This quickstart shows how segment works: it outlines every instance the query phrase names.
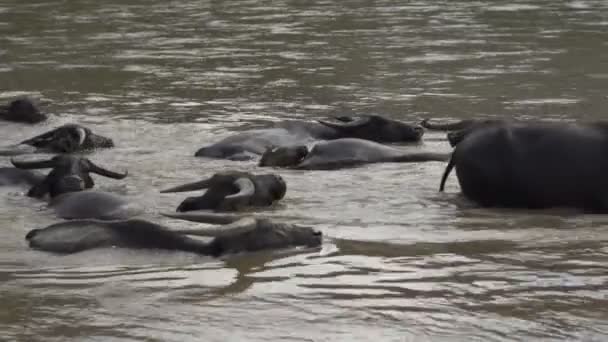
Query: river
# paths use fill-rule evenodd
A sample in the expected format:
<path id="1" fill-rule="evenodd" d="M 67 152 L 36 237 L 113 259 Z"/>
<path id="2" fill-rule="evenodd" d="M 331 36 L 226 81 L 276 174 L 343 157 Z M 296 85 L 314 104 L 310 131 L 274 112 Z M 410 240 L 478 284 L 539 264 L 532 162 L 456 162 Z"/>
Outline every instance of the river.
<path id="1" fill-rule="evenodd" d="M 175 227 L 176 222 L 158 218 L 158 212 L 173 210 L 186 194 L 160 194 L 158 190 L 230 169 L 261 171 L 253 163 L 193 158 L 197 148 L 238 131 L 285 119 L 312 120 L 340 114 L 379 114 L 413 123 L 425 118 L 473 118 L 490 117 L 586 120 L 605 118 L 608 102 L 608 1 L 559 1 L 537 0 L 519 1 L 335 1 L 263 0 L 205 1 L 83 0 L 79 1 L 3 0 L 0 4 L 0 102 L 25 94 L 39 98 L 52 119 L 36 126 L 1 123 L 2 142 L 9 144 L 68 122 L 78 122 L 114 139 L 118 147 L 89 155 L 97 164 L 119 171 L 127 168 L 130 174 L 123 182 L 96 177 L 98 188 L 125 195 L 145 207 L 146 214 Z M 455 176 L 450 177 L 445 194 L 437 191 L 444 163 L 381 164 L 336 171 L 278 171 L 288 182 L 288 192 L 281 204 L 263 213 L 281 220 L 314 226 L 325 234 L 321 249 L 242 254 L 216 259 L 185 253 L 114 249 L 102 249 L 64 256 L 30 250 L 24 238 L 27 231 L 58 221 L 42 202 L 24 196 L 24 189 L 0 188 L 0 341 L 604 341 L 608 336 L 608 216 L 549 211 L 481 210 L 461 200 Z M 450 151 L 442 133 L 427 132 L 421 150 Z"/>

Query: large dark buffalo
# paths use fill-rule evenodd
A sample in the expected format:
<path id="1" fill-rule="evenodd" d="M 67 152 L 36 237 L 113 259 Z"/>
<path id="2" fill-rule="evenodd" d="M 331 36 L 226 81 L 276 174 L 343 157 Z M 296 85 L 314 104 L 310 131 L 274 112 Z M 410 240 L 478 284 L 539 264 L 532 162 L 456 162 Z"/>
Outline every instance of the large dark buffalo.
<path id="1" fill-rule="evenodd" d="M 279 123 L 273 128 L 251 130 L 242 132 L 225 138 L 218 142 L 202 148 L 197 151 L 195 156 L 236 160 L 247 160 L 262 155 L 266 150 L 281 146 L 304 145 L 319 140 L 330 140 L 342 138 L 357 138 L 381 142 L 415 142 L 420 140 L 424 133 L 424 129 L 417 125 L 413 125 L 375 115 L 371 115 L 356 119 L 345 116 L 340 117 L 336 122 L 321 121 L 315 122 L 298 121 L 292 120 Z"/>
<path id="2" fill-rule="evenodd" d="M 26 123 L 33 124 L 46 120 L 47 118 L 46 114 L 41 113 L 38 107 L 30 98 L 22 97 L 12 101 L 7 105 L 0 106 L 0 119 L 9 121 Z"/>
<path id="3" fill-rule="evenodd" d="M 15 155 L 38 152 L 49 153 L 68 153 L 88 151 L 99 148 L 109 148 L 114 147 L 114 142 L 109 138 L 93 133 L 89 128 L 76 124 L 67 124 L 47 132 L 23 141 L 16 145 L 0 148 L 0 155 Z"/>
<path id="4" fill-rule="evenodd" d="M 254 207 L 270 206 L 275 202 L 283 198 L 286 192 L 286 184 L 282 177 L 274 174 L 261 174 L 255 175 L 250 173 L 238 171 L 226 171 L 218 173 L 207 179 L 198 182 L 186 184 L 169 189 L 161 191 L 161 193 L 192 191 L 202 189 L 207 189 L 205 193 L 201 196 L 186 198 L 177 208 L 178 212 L 197 210 L 236 211 Z"/>
<path id="5" fill-rule="evenodd" d="M 445 182 L 452 168 L 456 167 L 456 172 L 462 192 L 466 197 L 486 207 L 540 208 L 561 207 L 573 207 L 595 212 L 607 212 L 608 206 L 608 129 L 604 124 L 534 123 L 496 123 L 473 131 L 456 146 L 441 181 L 440 192 L 444 189 Z"/>
<path id="6" fill-rule="evenodd" d="M 275 222 L 261 218 L 240 218 L 225 216 L 215 216 L 211 214 L 197 214 L 178 218 L 200 222 L 223 224 L 218 227 L 184 230 L 172 230 L 160 225 L 140 219 L 114 221 L 82 220 L 66 221 L 54 224 L 41 229 L 34 229 L 25 236 L 31 248 L 58 253 L 74 253 L 94 248 L 111 247 L 141 248 L 186 251 L 205 255 L 218 256 L 230 253 L 246 252 L 302 246 L 317 247 L 322 243 L 322 233 L 311 228 Z M 192 235 L 215 237 L 209 243 L 187 236 Z"/>
<path id="7" fill-rule="evenodd" d="M 266 151 L 260 159 L 259 166 L 271 166 L 286 167 L 298 169 L 321 170 L 337 169 L 358 166 L 371 163 L 404 162 L 448 161 L 449 154 L 414 151 L 408 151 L 366 140 L 351 138 L 318 142 L 310 150 L 306 145 L 277 147 Z"/>

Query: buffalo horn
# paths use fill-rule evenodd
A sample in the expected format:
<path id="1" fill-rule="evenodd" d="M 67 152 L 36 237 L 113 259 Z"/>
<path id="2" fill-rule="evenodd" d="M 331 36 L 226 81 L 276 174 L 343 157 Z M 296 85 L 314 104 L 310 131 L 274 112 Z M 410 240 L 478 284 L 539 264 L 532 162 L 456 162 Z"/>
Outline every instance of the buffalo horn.
<path id="1" fill-rule="evenodd" d="M 160 191 L 162 193 L 180 192 L 184 192 L 198 190 L 208 188 L 211 184 L 211 178 L 196 182 L 182 185 L 168 189 Z"/>
<path id="2" fill-rule="evenodd" d="M 246 233 L 256 229 L 257 225 L 257 220 L 252 217 L 246 217 L 227 225 L 204 228 L 194 229 L 188 229 L 176 230 L 174 231 L 181 234 L 190 235 L 202 236 L 211 237 L 218 237 L 234 235 Z"/>
<path id="3" fill-rule="evenodd" d="M 89 168 L 89 172 L 91 172 L 110 178 L 118 179 L 122 179 L 126 177 L 128 174 L 128 170 L 123 173 L 119 173 L 108 170 L 98 166 L 92 162 L 90 161 L 89 161 L 88 166 Z"/>
<path id="4" fill-rule="evenodd" d="M 322 124 L 331 128 L 337 129 L 341 129 L 356 128 L 364 125 L 368 123 L 370 119 L 370 117 L 366 117 L 356 120 L 348 122 L 343 122 L 337 123 L 321 120 L 317 121 Z"/>
<path id="5" fill-rule="evenodd" d="M 46 140 L 50 138 L 56 134 L 57 128 L 52 130 L 44 133 L 29 139 L 22 141 L 20 144 L 32 145 L 38 143 L 42 140 Z"/>
<path id="6" fill-rule="evenodd" d="M 51 168 L 55 167 L 55 163 L 52 159 L 48 160 L 40 161 L 17 161 L 12 158 L 11 157 L 11 162 L 16 168 L 23 169 L 34 169 Z"/>
<path id="7" fill-rule="evenodd" d="M 229 200 L 233 200 L 250 197 L 254 195 L 255 191 L 255 186 L 253 182 L 249 179 L 244 177 L 241 177 L 234 181 L 234 185 L 239 189 L 239 192 L 231 195 L 226 196 L 225 199 Z"/>
<path id="8" fill-rule="evenodd" d="M 197 222 L 212 224 L 229 224 L 240 220 L 242 217 L 237 215 L 212 213 L 205 211 L 188 211 L 190 212 L 167 213 L 159 213 L 166 217 L 183 220 Z"/>
<path id="9" fill-rule="evenodd" d="M 76 146 L 81 146 L 84 142 L 86 138 L 86 132 L 82 127 L 78 127 L 75 129 L 77 136 L 78 134 L 78 145 Z"/>

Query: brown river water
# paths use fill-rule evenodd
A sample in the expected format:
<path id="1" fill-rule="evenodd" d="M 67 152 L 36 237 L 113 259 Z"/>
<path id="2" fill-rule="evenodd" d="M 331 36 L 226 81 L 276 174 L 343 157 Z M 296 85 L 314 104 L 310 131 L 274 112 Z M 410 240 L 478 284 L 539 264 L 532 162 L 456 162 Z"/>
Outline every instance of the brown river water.
<path id="1" fill-rule="evenodd" d="M 173 210 L 187 194 L 159 194 L 159 189 L 198 179 L 227 168 L 260 171 L 253 163 L 193 158 L 197 148 L 238 131 L 285 119 L 316 119 L 339 114 L 381 114 L 412 123 L 427 118 L 505 117 L 562 120 L 606 119 L 608 104 L 608 1 L 396 1 L 250 1 L 153 1 L 135 0 L 81 1 L 1 0 L 0 5 L 0 102 L 24 93 L 37 97 L 52 116 L 49 122 L 35 126 L 1 123 L 0 132 L 4 146 L 64 123 L 78 122 L 114 139 L 118 147 L 89 155 L 96 163 L 118 171 L 128 168 L 130 175 L 123 182 L 96 177 L 98 188 L 125 195 L 145 208 L 147 217 L 176 227 L 180 223 L 159 218 L 157 212 Z M 0 188 L 0 341 L 593 341 L 608 339 L 608 217 L 557 211 L 480 210 L 460 199 L 456 176 L 450 177 L 446 193 L 436 191 L 445 163 L 381 164 L 336 171 L 277 171 L 288 181 L 288 192 L 282 203 L 262 213 L 286 221 L 315 226 L 326 235 L 321 249 L 252 253 L 215 259 L 184 253 L 115 249 L 101 249 L 64 256 L 29 250 L 24 237 L 28 230 L 58 221 L 43 203 L 26 197 L 22 188 Z M 422 144 L 412 149 L 450 151 L 442 133 L 428 131 Z"/>

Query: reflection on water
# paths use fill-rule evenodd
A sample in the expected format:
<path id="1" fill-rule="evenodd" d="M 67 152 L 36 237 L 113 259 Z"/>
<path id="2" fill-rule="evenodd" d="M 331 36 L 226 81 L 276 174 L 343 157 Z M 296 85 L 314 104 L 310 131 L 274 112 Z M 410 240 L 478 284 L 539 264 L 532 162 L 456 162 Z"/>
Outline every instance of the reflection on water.
<path id="1" fill-rule="evenodd" d="M 185 194 L 158 194 L 158 190 L 229 168 L 256 170 L 255 162 L 232 162 L 192 158 L 198 148 L 233 132 L 288 118 L 314 119 L 336 114 L 379 113 L 409 122 L 426 118 L 513 117 L 567 120 L 603 118 L 608 101 L 606 90 L 608 55 L 608 7 L 605 1 L 414 1 L 172 1 L 85 1 L 71 2 L 6 0 L 0 4 L 0 98 L 3 102 L 22 93 L 40 97 L 53 119 L 37 127 L 3 123 L 0 130 L 7 145 L 66 122 L 79 122 L 116 140 L 115 150 L 98 151 L 89 158 L 100 164 L 129 169 L 129 177 L 121 184 L 97 178 L 99 188 L 120 193 L 142 204 L 154 219 L 174 226 L 179 223 L 158 218 L 157 212 L 174 209 Z M 605 265 L 608 260 L 606 217 L 558 211 L 533 212 L 476 209 L 457 195 L 455 176 L 450 177 L 445 195 L 437 192 L 443 163 L 420 164 L 380 164 L 339 171 L 280 171 L 290 187 L 283 203 L 266 212 L 269 216 L 318 227 L 328 238 L 321 249 L 248 254 L 216 259 L 183 253 L 105 249 L 61 257 L 28 249 L 23 238 L 27 230 L 56 221 L 44 204 L 24 196 L 25 188 L 0 188 L 0 324 L 0 340 L 92 341 L 200 341 L 252 340 L 439 341 L 604 340 L 608 334 Z M 442 134 L 426 133 L 422 149 L 449 151 Z"/>

